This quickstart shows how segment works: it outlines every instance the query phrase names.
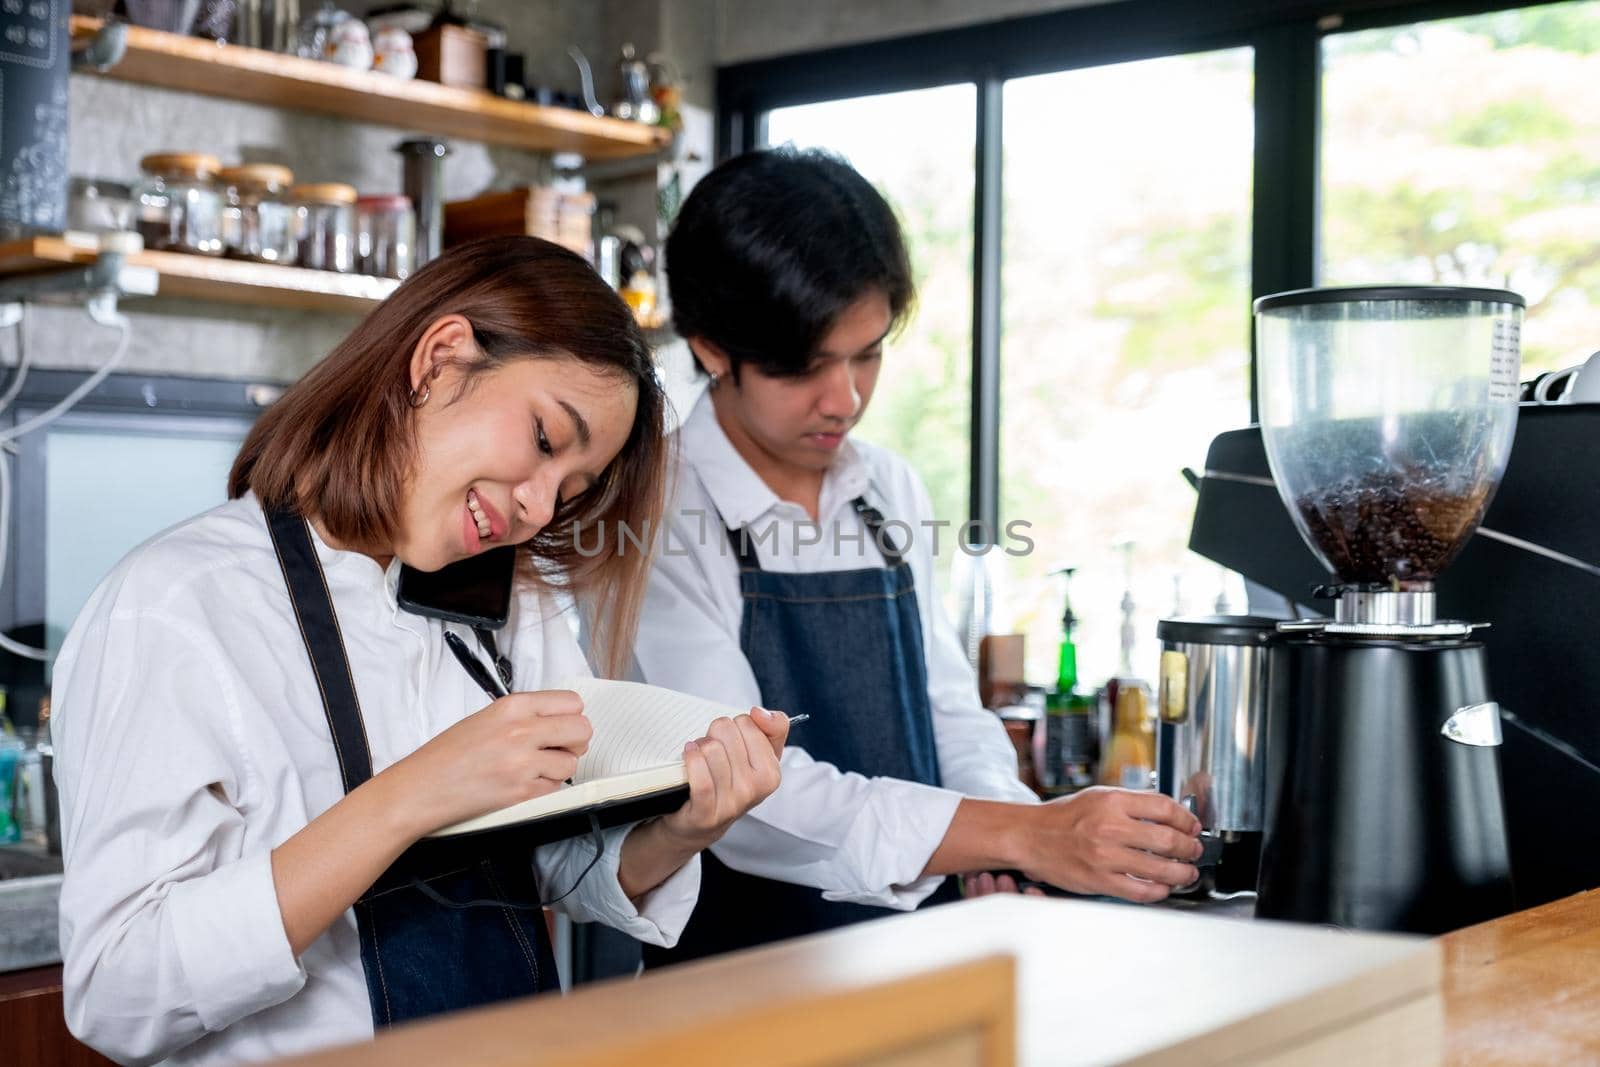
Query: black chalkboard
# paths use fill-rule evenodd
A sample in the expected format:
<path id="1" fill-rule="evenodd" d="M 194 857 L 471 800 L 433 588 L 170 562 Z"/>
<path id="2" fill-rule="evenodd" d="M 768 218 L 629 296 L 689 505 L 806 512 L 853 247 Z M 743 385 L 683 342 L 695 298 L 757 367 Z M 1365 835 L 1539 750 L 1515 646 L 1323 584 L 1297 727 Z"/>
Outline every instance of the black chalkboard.
<path id="1" fill-rule="evenodd" d="M 70 61 L 70 0 L 0 0 L 0 125 L 0 239 L 59 232 L 66 228 L 68 177 L 68 81 Z"/>

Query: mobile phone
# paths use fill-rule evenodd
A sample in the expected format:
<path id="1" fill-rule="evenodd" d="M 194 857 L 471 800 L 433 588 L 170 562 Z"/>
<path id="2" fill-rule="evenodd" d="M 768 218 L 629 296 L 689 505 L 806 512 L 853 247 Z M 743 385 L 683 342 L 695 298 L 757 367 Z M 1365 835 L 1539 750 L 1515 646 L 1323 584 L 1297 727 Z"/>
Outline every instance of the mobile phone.
<path id="1" fill-rule="evenodd" d="M 516 545 L 507 545 L 487 551 L 432 572 L 419 571 L 409 566 L 402 566 L 397 592 L 399 607 L 415 614 L 468 625 L 500 629 L 508 620 L 516 566 Z"/>

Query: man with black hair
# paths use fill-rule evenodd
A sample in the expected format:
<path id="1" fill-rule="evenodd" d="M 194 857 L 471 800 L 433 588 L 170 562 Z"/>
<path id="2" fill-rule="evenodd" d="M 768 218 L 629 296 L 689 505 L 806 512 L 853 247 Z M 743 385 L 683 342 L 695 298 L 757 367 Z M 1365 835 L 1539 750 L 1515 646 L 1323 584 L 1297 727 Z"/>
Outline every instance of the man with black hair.
<path id="1" fill-rule="evenodd" d="M 790 740 L 780 790 L 743 818 L 704 856 L 701 902 L 675 949 L 646 949 L 647 964 L 673 962 L 813 932 L 960 895 L 950 874 L 966 874 L 977 891 L 1016 888 L 1006 868 L 1071 891 L 1152 902 L 1197 879 L 1199 822 L 1168 797 L 1099 788 L 1044 805 L 1018 780 L 1015 753 L 999 721 L 978 702 L 974 677 L 936 595 L 929 495 L 903 458 L 848 436 L 870 402 L 887 339 L 909 313 L 915 295 L 909 258 L 894 211 L 867 181 L 836 156 L 787 148 L 734 157 L 703 179 L 686 200 L 666 247 L 674 323 L 710 383 L 675 435 L 680 462 L 636 647 L 645 680 L 738 706 L 761 705 L 812 717 Z"/>

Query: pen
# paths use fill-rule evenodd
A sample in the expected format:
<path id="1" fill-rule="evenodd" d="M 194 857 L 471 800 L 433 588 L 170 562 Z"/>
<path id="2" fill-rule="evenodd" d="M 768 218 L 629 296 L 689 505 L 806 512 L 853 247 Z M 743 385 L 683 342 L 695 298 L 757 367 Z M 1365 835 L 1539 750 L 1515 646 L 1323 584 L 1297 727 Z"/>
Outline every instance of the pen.
<path id="1" fill-rule="evenodd" d="M 807 713 L 801 713 L 788 718 L 788 726 L 792 727 L 808 720 L 811 716 Z"/>
<path id="2" fill-rule="evenodd" d="M 477 657 L 473 655 L 462 640 L 453 632 L 446 630 L 444 636 L 446 643 L 454 655 L 469 675 L 493 701 L 509 695 L 508 691 L 496 676 L 490 672 Z M 569 778 L 564 781 L 564 785 L 573 785 L 573 779 Z"/>
<path id="3" fill-rule="evenodd" d="M 444 635 L 445 641 L 454 655 L 469 675 L 492 700 L 499 699 L 508 695 L 507 691 L 455 633 L 447 630 Z"/>

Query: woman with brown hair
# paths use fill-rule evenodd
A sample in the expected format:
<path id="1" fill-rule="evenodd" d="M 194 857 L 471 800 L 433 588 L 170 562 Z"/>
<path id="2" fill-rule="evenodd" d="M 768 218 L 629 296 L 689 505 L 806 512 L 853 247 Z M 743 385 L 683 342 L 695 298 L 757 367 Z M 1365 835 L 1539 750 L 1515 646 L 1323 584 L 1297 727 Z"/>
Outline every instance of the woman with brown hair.
<path id="1" fill-rule="evenodd" d="M 548 687 L 589 673 L 557 598 L 583 603 L 608 672 L 627 660 L 649 558 L 617 541 L 579 545 L 579 527 L 651 529 L 659 520 L 664 490 L 663 400 L 648 349 L 626 308 L 579 257 L 530 237 L 464 245 L 418 271 L 259 420 L 237 457 L 226 504 L 160 534 L 131 553 L 99 587 L 74 625 L 54 669 L 54 723 L 66 862 L 60 912 L 68 1025 L 84 1041 L 125 1062 L 215 1063 L 265 1059 L 366 1036 L 393 1022 L 557 987 L 540 901 L 660 945 L 674 941 L 697 898 L 700 851 L 775 787 L 787 720 L 764 710 L 721 721 L 685 750 L 691 800 L 672 815 L 534 849 L 512 830 L 474 837 L 441 851 L 417 843 L 435 830 L 558 789 L 591 736 L 577 694 Z M 395 596 L 402 565 L 429 573 L 503 545 L 523 545 L 509 619 L 490 653 L 512 693 L 488 703 L 446 645 L 472 629 L 406 612 Z"/>

